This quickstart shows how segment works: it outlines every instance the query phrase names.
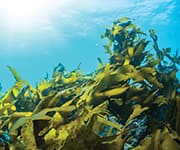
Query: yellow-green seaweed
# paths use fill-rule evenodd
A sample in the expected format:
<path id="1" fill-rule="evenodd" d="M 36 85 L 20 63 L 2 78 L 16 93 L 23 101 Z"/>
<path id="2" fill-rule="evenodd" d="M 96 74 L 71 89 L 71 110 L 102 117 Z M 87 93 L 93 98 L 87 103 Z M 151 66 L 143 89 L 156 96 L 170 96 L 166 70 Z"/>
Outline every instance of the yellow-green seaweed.
<path id="1" fill-rule="evenodd" d="M 143 149 L 165 150 L 170 149 L 176 150 L 180 149 L 180 94 L 178 90 L 180 86 L 176 74 L 178 70 L 175 65 L 180 63 L 178 55 L 172 56 L 169 49 L 160 49 L 158 45 L 157 36 L 154 30 L 148 31 L 153 42 L 154 54 L 146 50 L 146 46 L 150 43 L 146 34 L 137 26 L 133 22 L 130 18 L 125 17 L 115 20 L 112 27 L 108 27 L 102 37 L 108 39 L 107 45 L 104 45 L 105 51 L 109 57 L 109 61 L 106 64 L 98 57 L 99 65 L 97 69 L 94 73 L 88 75 L 84 75 L 79 71 L 79 67 L 70 73 L 66 73 L 64 66 L 60 63 L 55 68 L 51 79 L 42 79 L 38 85 L 34 88 L 30 83 L 20 77 L 18 73 L 12 66 L 7 66 L 15 79 L 14 86 L 1 96 L 0 101 L 0 149 L 6 149 L 15 150 L 20 149 L 24 150 L 29 149 L 38 150 L 43 149 L 52 150 L 68 150 L 72 149 L 77 150 L 81 149 L 88 150 L 102 149 L 105 150 L 120 150 L 125 148 L 138 150 Z M 9 144 L 6 138 L 7 132 L 11 139 Z M 169 63 L 165 64 L 165 59 L 168 59 Z M 137 142 L 132 144 L 132 139 Z M 138 132 L 138 136 L 134 132 Z"/>

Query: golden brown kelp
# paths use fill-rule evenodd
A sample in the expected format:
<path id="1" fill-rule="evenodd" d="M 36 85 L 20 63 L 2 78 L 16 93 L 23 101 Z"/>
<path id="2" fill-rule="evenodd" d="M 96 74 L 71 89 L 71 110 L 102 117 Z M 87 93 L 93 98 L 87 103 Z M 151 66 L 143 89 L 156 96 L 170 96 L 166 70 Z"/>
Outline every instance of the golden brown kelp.
<path id="1" fill-rule="evenodd" d="M 147 35 L 128 18 L 124 17 L 114 22 L 112 27 L 107 28 L 102 37 L 108 40 L 107 45 L 104 45 L 105 51 L 109 56 L 109 62 L 105 63 L 98 57 L 99 64 L 97 70 L 93 73 L 88 75 L 84 75 L 79 71 L 79 67 L 71 72 L 67 73 L 64 66 L 60 63 L 54 68 L 52 78 L 47 77 L 41 80 L 34 89 L 27 81 L 23 80 L 13 67 L 8 67 L 17 82 L 0 98 L 0 148 L 15 150 L 20 149 L 24 150 L 28 149 L 67 150 L 72 149 L 77 150 L 81 149 L 88 150 L 100 149 L 104 150 L 139 149 L 158 149 L 162 150 L 169 149 L 178 150 L 180 146 L 180 104 L 179 81 L 176 76 L 178 70 L 176 65 L 180 63 L 178 53 L 174 56 L 171 55 L 169 47 L 161 50 L 158 45 L 157 36 L 154 30 L 149 31 L 152 41 L 147 40 Z M 151 41 L 154 52 L 148 51 L 146 47 Z"/>

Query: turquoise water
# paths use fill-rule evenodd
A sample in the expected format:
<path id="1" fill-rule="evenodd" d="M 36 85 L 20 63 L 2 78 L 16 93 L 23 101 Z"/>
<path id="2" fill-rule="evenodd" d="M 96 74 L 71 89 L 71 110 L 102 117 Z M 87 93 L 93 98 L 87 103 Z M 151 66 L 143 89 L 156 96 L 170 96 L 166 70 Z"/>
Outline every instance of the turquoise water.
<path id="1" fill-rule="evenodd" d="M 4 91 L 13 85 L 14 81 L 13 77 L 9 71 L 7 65 L 13 66 L 23 78 L 29 81 L 34 85 L 39 82 L 39 80 L 45 76 L 47 71 L 51 75 L 54 67 L 61 61 L 69 72 L 74 69 L 81 63 L 80 68 L 85 73 L 94 71 L 97 65 L 97 56 L 106 62 L 107 56 L 104 52 L 103 45 L 106 41 L 102 40 L 100 37 L 108 25 L 112 24 L 113 21 L 121 17 L 126 16 L 134 19 L 135 23 L 148 33 L 148 29 L 155 29 L 158 35 L 160 48 L 172 47 L 172 54 L 180 47 L 180 22 L 178 18 L 180 17 L 180 2 L 177 0 L 150 0 L 152 1 L 130 0 L 126 1 L 120 0 L 90 0 L 63 0 L 65 1 L 53 0 L 41 1 L 35 3 L 29 0 L 21 1 L 23 0 L 7 0 L 8 3 L 4 3 L 3 0 L 0 0 L 0 82 Z"/>

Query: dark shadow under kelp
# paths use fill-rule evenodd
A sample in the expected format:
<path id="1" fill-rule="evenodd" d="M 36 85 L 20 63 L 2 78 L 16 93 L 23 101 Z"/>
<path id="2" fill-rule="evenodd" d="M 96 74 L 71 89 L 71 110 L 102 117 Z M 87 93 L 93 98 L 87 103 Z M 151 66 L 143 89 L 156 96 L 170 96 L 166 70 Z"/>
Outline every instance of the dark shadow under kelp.
<path id="1" fill-rule="evenodd" d="M 108 40 L 107 45 L 104 45 L 105 51 L 109 56 L 109 62 L 105 64 L 98 58 L 99 63 L 98 67 L 94 73 L 87 75 L 83 75 L 78 68 L 67 74 L 64 66 L 60 63 L 55 68 L 51 79 L 47 77 L 42 80 L 34 89 L 30 83 L 21 78 L 14 68 L 7 66 L 17 81 L 1 98 L 0 103 L 0 149 L 23 150 L 27 149 L 58 150 L 60 149 L 65 150 L 77 150 L 81 149 L 88 150 L 122 150 L 133 149 L 138 150 L 147 149 L 160 150 L 171 149 L 176 150 L 180 149 L 180 94 L 179 90 L 180 86 L 179 81 L 176 76 L 178 70 L 176 66 L 179 63 L 180 57 L 177 52 L 175 56 L 171 55 L 170 49 L 160 49 L 157 42 L 157 36 L 153 30 L 148 31 L 153 43 L 153 52 L 147 49 L 147 46 L 150 42 L 148 36 L 128 18 L 124 17 L 114 22 L 113 26 L 108 28 L 102 37 Z"/>

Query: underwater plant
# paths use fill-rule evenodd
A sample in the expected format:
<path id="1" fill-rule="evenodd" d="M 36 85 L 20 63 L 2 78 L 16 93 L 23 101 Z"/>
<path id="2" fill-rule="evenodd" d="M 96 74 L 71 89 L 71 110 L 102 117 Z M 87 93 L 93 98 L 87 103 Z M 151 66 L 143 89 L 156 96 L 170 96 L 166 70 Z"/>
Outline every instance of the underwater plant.
<path id="1" fill-rule="evenodd" d="M 39 82 L 34 89 L 28 81 L 21 78 L 17 71 L 13 67 L 8 66 L 15 79 L 15 83 L 0 99 L 0 149 L 9 150 L 34 150 L 38 149 L 47 150 L 77 150 L 81 149 L 88 150 L 128 150 L 132 149 L 137 150 L 147 149 L 160 150 L 180 150 L 180 85 L 176 74 L 178 70 L 177 64 L 180 64 L 180 57 L 177 52 L 174 57 L 171 54 L 171 49 L 167 48 L 160 49 L 158 45 L 158 39 L 154 30 L 149 30 L 149 36 L 136 26 L 130 18 L 124 17 L 113 22 L 112 26 L 107 28 L 102 38 L 107 39 L 107 43 L 104 47 L 105 51 L 108 54 L 109 60 L 106 64 L 98 57 L 99 64 L 94 73 L 86 75 L 82 74 L 79 67 L 67 74 L 65 67 L 60 63 L 55 67 L 51 78 L 46 77 Z M 146 46 L 152 43 L 152 50 Z"/>

